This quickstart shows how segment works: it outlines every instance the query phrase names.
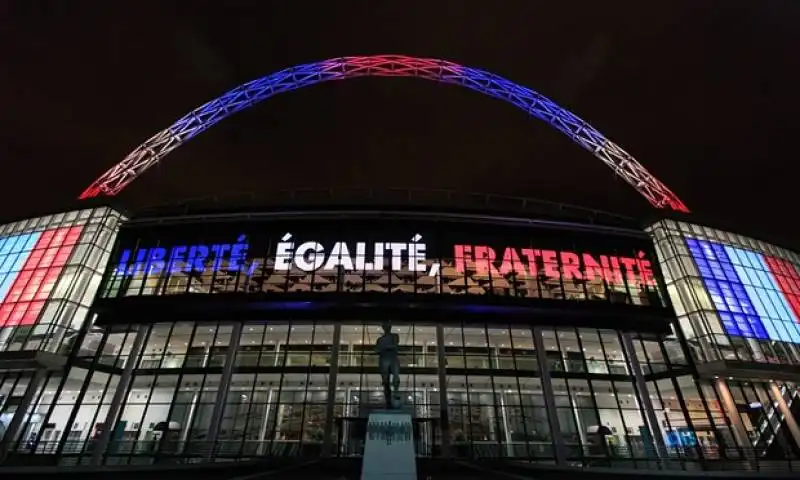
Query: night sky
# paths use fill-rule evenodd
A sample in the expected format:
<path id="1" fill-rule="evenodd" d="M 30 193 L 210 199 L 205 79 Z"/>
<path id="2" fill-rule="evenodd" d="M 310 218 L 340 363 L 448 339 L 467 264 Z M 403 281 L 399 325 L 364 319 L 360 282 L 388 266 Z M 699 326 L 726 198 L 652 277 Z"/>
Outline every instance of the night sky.
<path id="1" fill-rule="evenodd" d="M 305 2 L 0 2 L 0 174 L 0 217 L 11 219 L 67 206 L 99 175 L 147 138 L 197 106 L 242 83 L 292 65 L 341 56 L 393 53 L 444 59 L 487 70 L 539 91 L 579 116 L 627 150 L 698 213 L 757 235 L 800 247 L 797 223 L 797 154 L 800 71 L 800 1 L 602 0 L 535 2 L 529 0 L 485 2 L 458 0 Z M 131 209 L 198 196 L 302 187 L 418 187 L 529 196 L 640 216 L 650 211 L 647 202 L 599 161 L 551 127 L 504 102 L 459 87 L 412 79 L 369 78 L 323 84 L 275 97 L 225 121 L 180 148 L 124 191 L 120 200 Z"/>

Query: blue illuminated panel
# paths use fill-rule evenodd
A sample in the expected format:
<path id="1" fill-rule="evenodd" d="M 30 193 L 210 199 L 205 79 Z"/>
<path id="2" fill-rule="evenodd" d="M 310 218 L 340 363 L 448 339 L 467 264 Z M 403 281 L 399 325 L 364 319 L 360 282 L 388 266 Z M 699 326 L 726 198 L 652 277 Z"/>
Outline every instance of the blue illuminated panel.
<path id="1" fill-rule="evenodd" d="M 11 286 L 18 275 L 33 248 L 42 232 L 36 232 L 5 237 L 0 238 L 0 303 L 4 300 Z"/>
<path id="2" fill-rule="evenodd" d="M 750 251 L 739 250 L 747 255 L 754 268 L 750 269 L 751 278 L 755 277 L 756 285 L 760 286 L 754 289 L 756 294 L 751 298 L 760 300 L 770 312 L 768 316 L 775 328 L 776 335 L 770 337 L 774 340 L 784 341 L 794 343 L 800 343 L 800 325 L 790 305 L 765 260 L 763 255 Z"/>
<path id="3" fill-rule="evenodd" d="M 771 336 L 750 297 L 731 260 L 725 247 L 720 244 L 703 240 L 689 238 L 685 241 L 694 259 L 705 286 L 716 308 L 726 332 L 731 335 L 763 339 L 769 339 Z"/>
<path id="4" fill-rule="evenodd" d="M 771 339 L 786 338 L 786 332 L 774 320 L 778 318 L 778 314 L 773 296 L 775 292 L 768 289 L 772 287 L 767 277 L 767 272 L 760 269 L 760 256 L 754 252 L 726 245 L 724 248 L 738 277 L 743 284 L 747 295 L 761 320 Z"/>

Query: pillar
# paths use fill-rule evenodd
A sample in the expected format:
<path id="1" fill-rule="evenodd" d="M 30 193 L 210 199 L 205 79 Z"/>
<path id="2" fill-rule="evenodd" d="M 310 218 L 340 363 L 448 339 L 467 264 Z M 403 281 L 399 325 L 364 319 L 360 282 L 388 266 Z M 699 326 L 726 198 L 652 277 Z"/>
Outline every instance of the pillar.
<path id="1" fill-rule="evenodd" d="M 330 360 L 330 367 L 328 383 L 325 423 L 323 436 L 322 457 L 330 457 L 333 452 L 334 441 L 332 437 L 333 431 L 336 396 L 336 391 L 338 380 L 339 355 L 341 339 L 341 324 L 336 324 L 333 333 L 333 342 Z"/>
<path id="2" fill-rule="evenodd" d="M 777 403 L 777 408 L 784 417 L 784 420 L 789 431 L 793 439 L 798 446 L 800 446 L 800 428 L 789 407 L 784 396 L 781 393 L 780 389 L 775 382 L 770 382 L 769 385 L 773 399 L 773 403 Z"/>
<path id="3" fill-rule="evenodd" d="M 659 456 L 663 458 L 667 457 L 667 451 L 662 432 L 658 422 L 644 377 L 630 333 L 625 332 L 621 334 L 623 346 L 630 364 L 630 369 L 633 374 L 636 387 L 639 397 L 640 405 L 643 407 L 651 435 L 655 443 L 656 450 Z"/>
<path id="4" fill-rule="evenodd" d="M 542 335 L 543 331 L 542 327 L 535 327 L 531 330 L 540 373 L 540 380 L 542 388 L 551 436 L 553 443 L 556 465 L 565 465 L 567 458 L 567 451 L 560 425 L 555 404 L 555 400 L 551 377 Z"/>
<path id="5" fill-rule="evenodd" d="M 444 326 L 437 323 L 436 330 L 437 356 L 439 391 L 440 419 L 440 425 L 442 438 L 441 441 L 441 456 L 446 458 L 450 456 L 450 433 L 447 392 L 446 357 L 445 353 Z"/>
<path id="6" fill-rule="evenodd" d="M 104 429 L 93 450 L 90 465 L 100 465 L 105 454 L 116 426 L 121 407 L 128 389 L 132 375 L 133 370 L 140 357 L 149 328 L 144 326 L 139 326 L 136 335 L 115 391 L 105 419 Z"/>
<path id="7" fill-rule="evenodd" d="M 206 456 L 210 458 L 214 456 L 218 437 L 229 389 L 235 365 L 235 358 L 238 351 L 241 338 L 242 326 L 242 322 L 234 322 L 228 349 L 226 354 L 224 367 L 211 416 L 207 438 L 210 443 L 210 448 Z"/>
<path id="8" fill-rule="evenodd" d="M 12 419 L 7 428 L 0 444 L 0 461 L 4 460 L 5 456 L 12 451 L 14 447 L 17 443 L 28 412 L 31 408 L 35 396 L 48 372 L 45 368 L 40 368 L 35 371 L 26 388 L 20 403 L 17 407 Z"/>
<path id="9" fill-rule="evenodd" d="M 744 454 L 751 462 L 755 461 L 753 447 L 743 422 L 740 416 L 735 400 L 723 378 L 717 378 L 715 381 L 715 386 L 726 417 L 733 428 L 733 433 L 738 446 L 743 450 Z"/>

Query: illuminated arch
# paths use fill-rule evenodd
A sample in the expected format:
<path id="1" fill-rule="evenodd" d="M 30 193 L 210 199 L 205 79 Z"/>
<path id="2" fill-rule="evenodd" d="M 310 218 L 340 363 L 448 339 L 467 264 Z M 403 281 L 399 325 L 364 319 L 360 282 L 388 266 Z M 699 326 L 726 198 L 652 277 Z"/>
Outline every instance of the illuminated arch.
<path id="1" fill-rule="evenodd" d="M 630 155 L 587 123 L 535 91 L 488 72 L 441 60 L 392 55 L 337 58 L 288 68 L 241 85 L 185 115 L 168 128 L 159 132 L 139 146 L 95 181 L 80 195 L 80 199 L 116 195 L 137 177 L 179 146 L 223 119 L 277 94 L 328 81 L 368 76 L 391 77 L 416 77 L 465 87 L 508 102 L 542 120 L 563 133 L 602 161 L 640 193 L 655 207 L 687 212 L 687 208 L 677 196 L 651 174 Z"/>

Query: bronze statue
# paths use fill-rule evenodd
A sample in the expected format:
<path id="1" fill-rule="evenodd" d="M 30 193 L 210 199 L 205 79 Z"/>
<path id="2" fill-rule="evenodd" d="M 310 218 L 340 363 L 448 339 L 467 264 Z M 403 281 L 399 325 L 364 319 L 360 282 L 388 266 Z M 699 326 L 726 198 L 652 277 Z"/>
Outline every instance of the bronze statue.
<path id="1" fill-rule="evenodd" d="M 399 408 L 399 401 L 395 397 L 399 389 L 400 383 L 400 369 L 398 355 L 399 335 L 390 331 L 392 327 L 391 322 L 384 322 L 382 326 L 384 333 L 377 341 L 375 346 L 377 354 L 379 355 L 379 370 L 381 377 L 383 387 L 385 403 L 387 409 Z"/>

